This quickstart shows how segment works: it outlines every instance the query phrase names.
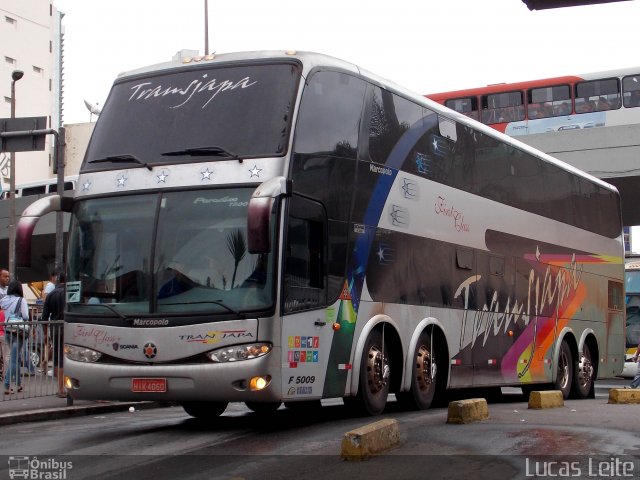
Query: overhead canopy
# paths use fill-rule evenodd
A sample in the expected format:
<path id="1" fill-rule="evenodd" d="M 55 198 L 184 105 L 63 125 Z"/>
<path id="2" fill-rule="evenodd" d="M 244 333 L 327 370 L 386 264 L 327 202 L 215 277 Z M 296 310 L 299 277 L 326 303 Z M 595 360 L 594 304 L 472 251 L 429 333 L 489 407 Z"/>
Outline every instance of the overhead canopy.
<path id="1" fill-rule="evenodd" d="M 608 3 L 619 1 L 630 1 L 628 0 L 522 0 L 530 10 L 538 10 L 558 8 L 578 6 L 595 4 Z"/>

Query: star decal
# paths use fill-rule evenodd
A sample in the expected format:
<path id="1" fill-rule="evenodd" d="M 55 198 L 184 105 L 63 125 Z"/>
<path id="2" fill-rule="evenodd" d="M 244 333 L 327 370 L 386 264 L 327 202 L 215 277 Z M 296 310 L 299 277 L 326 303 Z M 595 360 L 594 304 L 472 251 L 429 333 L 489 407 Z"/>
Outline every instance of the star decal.
<path id="1" fill-rule="evenodd" d="M 166 179 L 168 176 L 169 175 L 167 171 L 165 170 L 164 170 L 159 174 L 161 175 L 157 175 L 157 179 L 158 179 L 157 183 L 166 183 Z"/>
<path id="2" fill-rule="evenodd" d="M 205 170 L 200 172 L 202 176 L 202 179 L 200 180 L 211 180 L 211 176 L 214 173 L 207 168 Z"/>
<path id="3" fill-rule="evenodd" d="M 85 191 L 89 191 L 92 184 L 90 180 L 86 180 L 82 185 L 82 190 Z"/>
<path id="4" fill-rule="evenodd" d="M 124 187 L 126 182 L 128 179 L 125 174 L 120 175 L 122 176 L 117 177 L 117 186 L 120 187 Z"/>
<path id="5" fill-rule="evenodd" d="M 382 246 L 380 246 L 378 251 L 377 253 L 378 259 L 379 257 L 379 262 L 381 262 L 385 261 L 385 254 L 384 250 Z"/>
<path id="6" fill-rule="evenodd" d="M 259 173 L 263 170 L 257 167 L 255 164 L 253 168 L 249 170 L 250 174 L 250 178 L 254 177 L 254 176 L 259 178 L 260 177 Z"/>

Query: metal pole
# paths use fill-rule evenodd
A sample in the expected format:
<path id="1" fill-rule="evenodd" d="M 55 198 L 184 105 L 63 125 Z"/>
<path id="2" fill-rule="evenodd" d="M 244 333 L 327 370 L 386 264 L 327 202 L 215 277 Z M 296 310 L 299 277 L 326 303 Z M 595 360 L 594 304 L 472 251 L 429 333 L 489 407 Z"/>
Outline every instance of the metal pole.
<path id="1" fill-rule="evenodd" d="M 205 4 L 205 55 L 209 55 L 209 50 L 208 29 L 208 0 L 204 0 Z"/>
<path id="2" fill-rule="evenodd" d="M 10 206 L 9 231 L 9 237 L 8 266 L 11 280 L 16 278 L 15 263 L 15 244 L 16 222 L 15 188 L 15 152 L 10 152 L 10 190 L 9 194 Z M 12 71 L 11 94 L 11 119 L 15 119 L 16 108 L 15 83 L 22 78 L 24 72 L 17 70 Z"/>
<path id="3" fill-rule="evenodd" d="M 54 162 L 57 167 L 57 195 L 64 196 L 64 162 L 60 154 L 61 149 L 65 143 L 64 137 L 65 133 L 64 127 L 60 129 L 60 134 L 54 130 L 53 133 L 55 137 Z M 56 214 L 55 262 L 55 271 L 59 272 L 63 270 L 63 217 L 64 213 L 59 210 Z"/>

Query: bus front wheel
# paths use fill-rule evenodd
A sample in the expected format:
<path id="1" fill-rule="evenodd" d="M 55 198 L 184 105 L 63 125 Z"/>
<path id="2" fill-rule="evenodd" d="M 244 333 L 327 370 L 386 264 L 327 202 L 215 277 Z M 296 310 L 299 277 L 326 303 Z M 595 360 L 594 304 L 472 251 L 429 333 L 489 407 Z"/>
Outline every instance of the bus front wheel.
<path id="1" fill-rule="evenodd" d="M 431 336 L 426 332 L 422 332 L 415 347 L 413 358 L 412 377 L 410 391 L 396 394 L 398 398 L 406 407 L 420 410 L 429 408 L 433 401 L 436 389 L 437 369 L 437 365 L 435 361 Z"/>
<path id="2" fill-rule="evenodd" d="M 225 410 L 227 408 L 228 402 L 186 402 L 181 404 L 186 413 L 195 418 L 202 420 L 212 420 L 220 416 Z"/>
<path id="3" fill-rule="evenodd" d="M 371 416 L 381 414 L 385 408 L 390 388 L 390 364 L 388 354 L 388 348 L 384 349 L 383 336 L 379 330 L 373 330 L 367 338 L 362 355 L 360 368 L 358 393 L 354 401 L 345 402 L 360 412 Z"/>
<path id="4" fill-rule="evenodd" d="M 560 347 L 558 358 L 556 379 L 554 385 L 554 390 L 560 390 L 565 400 L 569 398 L 573 381 L 574 370 L 573 368 L 574 364 L 571 350 L 566 340 L 563 340 Z"/>

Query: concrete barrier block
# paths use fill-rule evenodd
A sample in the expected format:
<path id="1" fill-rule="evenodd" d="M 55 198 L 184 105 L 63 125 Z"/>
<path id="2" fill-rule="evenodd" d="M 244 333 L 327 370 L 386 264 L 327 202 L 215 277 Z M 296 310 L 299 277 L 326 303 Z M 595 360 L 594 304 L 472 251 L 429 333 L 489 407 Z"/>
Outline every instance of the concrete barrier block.
<path id="1" fill-rule="evenodd" d="M 640 389 L 609 389 L 609 397 L 608 404 L 636 404 L 640 403 Z"/>
<path id="2" fill-rule="evenodd" d="M 530 392 L 528 404 L 528 409 L 539 409 L 560 407 L 564 406 L 564 399 L 561 391 L 557 390 L 550 390 L 548 391 L 534 391 Z"/>
<path id="3" fill-rule="evenodd" d="M 399 429 L 397 421 L 393 419 L 385 419 L 364 426 L 343 434 L 341 457 L 346 460 L 362 460 L 367 457 L 387 450 L 398 444 L 400 440 Z"/>
<path id="4" fill-rule="evenodd" d="M 485 398 L 475 398 L 449 402 L 448 411 L 447 423 L 456 424 L 464 424 L 487 419 L 489 417 L 488 406 Z"/>

